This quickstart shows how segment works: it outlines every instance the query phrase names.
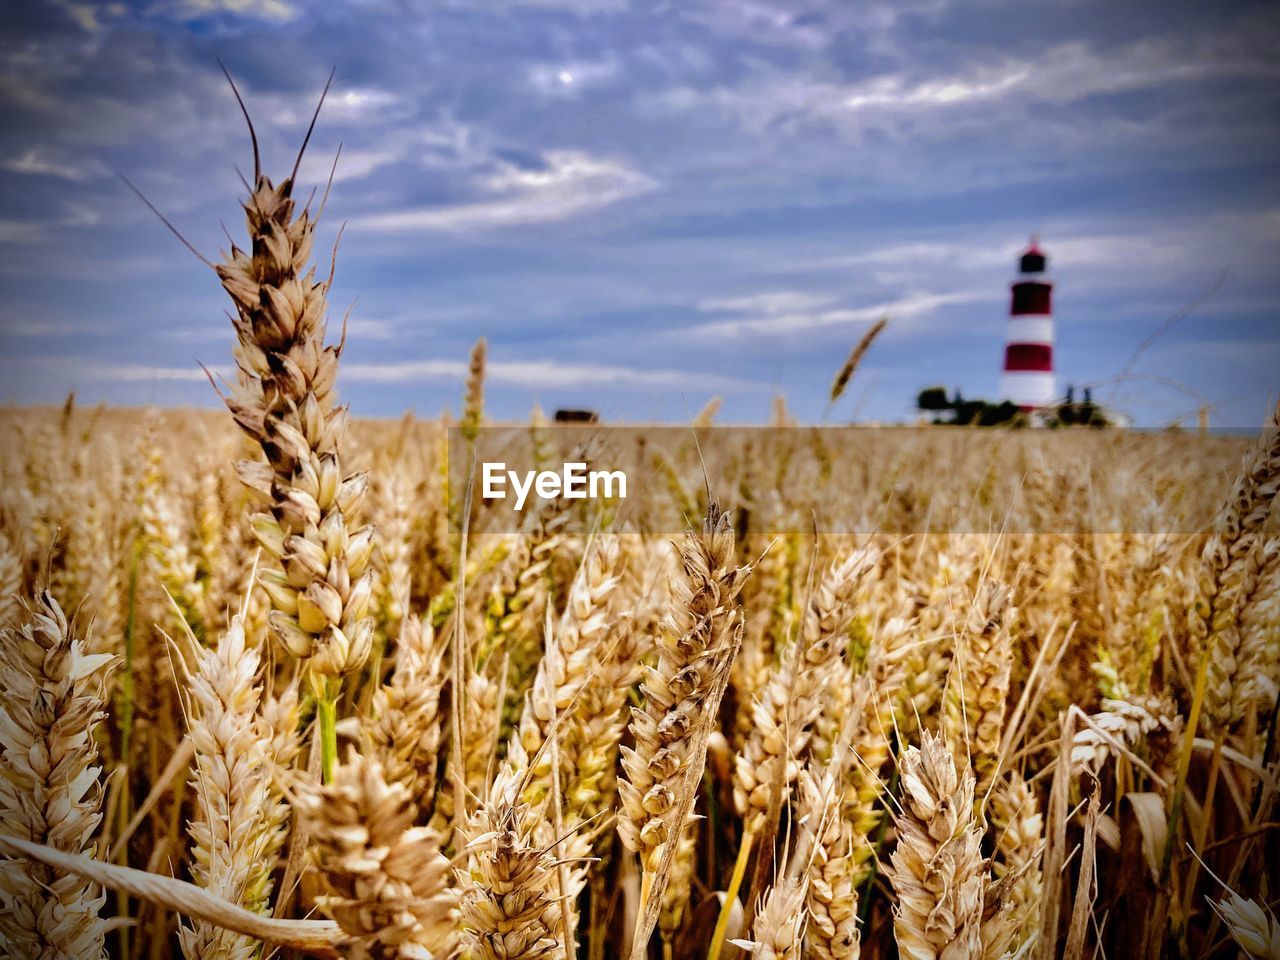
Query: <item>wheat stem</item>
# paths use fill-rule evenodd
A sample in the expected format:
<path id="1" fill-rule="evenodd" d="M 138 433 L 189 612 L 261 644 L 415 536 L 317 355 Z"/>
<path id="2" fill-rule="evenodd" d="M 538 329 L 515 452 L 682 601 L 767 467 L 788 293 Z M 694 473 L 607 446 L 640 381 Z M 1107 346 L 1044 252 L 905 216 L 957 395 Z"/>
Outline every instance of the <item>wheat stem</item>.
<path id="1" fill-rule="evenodd" d="M 755 839 L 754 832 L 746 830 L 743 835 L 730 879 L 713 933 L 706 960 L 718 960 L 732 914 L 733 908 L 737 901 Z"/>

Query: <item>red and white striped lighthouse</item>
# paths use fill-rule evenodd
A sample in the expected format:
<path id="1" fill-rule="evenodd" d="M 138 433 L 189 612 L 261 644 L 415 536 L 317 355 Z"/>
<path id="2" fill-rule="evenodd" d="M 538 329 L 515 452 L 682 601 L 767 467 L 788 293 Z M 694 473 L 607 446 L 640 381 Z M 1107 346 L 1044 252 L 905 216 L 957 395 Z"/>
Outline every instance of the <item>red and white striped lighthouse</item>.
<path id="1" fill-rule="evenodd" d="M 1052 285 L 1045 273 L 1047 259 L 1035 237 L 1019 261 L 1019 277 L 1012 285 L 1011 307 L 1000 392 L 1001 399 L 1011 401 L 1024 410 L 1050 405 L 1056 398 L 1053 365 L 1054 330 L 1051 301 Z"/>

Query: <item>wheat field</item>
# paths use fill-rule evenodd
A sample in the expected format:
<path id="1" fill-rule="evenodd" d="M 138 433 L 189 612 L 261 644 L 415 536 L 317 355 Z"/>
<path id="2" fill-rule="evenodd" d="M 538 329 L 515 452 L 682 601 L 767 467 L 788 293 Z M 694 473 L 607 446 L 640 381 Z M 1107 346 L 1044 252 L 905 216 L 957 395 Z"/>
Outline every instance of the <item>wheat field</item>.
<path id="1" fill-rule="evenodd" d="M 662 447 L 635 430 L 609 452 L 659 479 L 625 502 L 556 501 L 513 518 L 467 489 L 454 472 L 486 435 L 483 343 L 475 352 L 458 422 L 349 420 L 336 395 L 341 339 L 326 336 L 327 253 L 312 252 L 313 212 L 259 172 L 245 204 L 248 237 L 215 267 L 232 304 L 236 375 L 219 389 L 228 411 L 4 410 L 0 546 L 0 943 L 12 957 L 590 958 L 1117 958 L 1279 956 L 1276 727 L 1280 653 L 1280 540 L 1272 510 L 1280 480 L 1276 410 L 1256 438 L 1090 431 L 1018 432 L 922 427 L 898 435 L 804 429 L 778 407 L 771 430 L 743 441 L 706 421 L 679 433 L 702 442 Z M 547 455 L 562 431 L 536 414 L 504 429 Z"/>

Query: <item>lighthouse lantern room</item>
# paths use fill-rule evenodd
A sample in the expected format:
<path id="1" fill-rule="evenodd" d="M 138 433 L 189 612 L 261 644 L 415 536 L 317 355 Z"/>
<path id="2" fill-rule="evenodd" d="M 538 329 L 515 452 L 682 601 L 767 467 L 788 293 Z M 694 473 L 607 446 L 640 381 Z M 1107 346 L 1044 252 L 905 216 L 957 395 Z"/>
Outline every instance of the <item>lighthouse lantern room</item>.
<path id="1" fill-rule="evenodd" d="M 1046 275 L 1047 259 L 1035 238 L 1019 259 L 1019 277 L 1011 286 L 1011 306 L 1000 391 L 1001 398 L 1013 402 L 1026 411 L 1046 406 L 1056 400 L 1053 367 L 1054 328 L 1051 302 L 1052 286 Z"/>

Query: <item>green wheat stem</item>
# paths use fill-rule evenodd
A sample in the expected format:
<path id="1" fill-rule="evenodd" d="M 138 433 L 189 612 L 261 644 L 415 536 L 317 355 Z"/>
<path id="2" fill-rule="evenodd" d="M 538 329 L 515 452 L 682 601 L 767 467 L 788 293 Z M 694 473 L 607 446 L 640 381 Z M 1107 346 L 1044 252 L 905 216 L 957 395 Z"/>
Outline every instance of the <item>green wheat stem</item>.
<path id="1" fill-rule="evenodd" d="M 714 930 L 707 960 L 718 960 L 722 945 L 726 936 L 733 906 L 737 900 L 755 838 L 754 833 L 749 830 L 744 833 L 725 898 Z"/>
<path id="2" fill-rule="evenodd" d="M 337 759 L 337 701 L 340 691 L 340 683 L 331 679 L 326 679 L 320 696 L 317 701 L 318 736 L 320 740 L 322 780 L 326 784 L 332 783 Z"/>

